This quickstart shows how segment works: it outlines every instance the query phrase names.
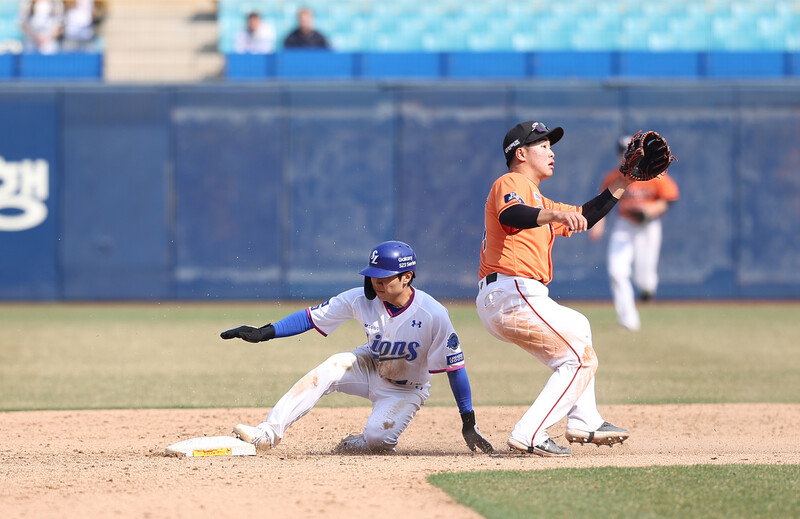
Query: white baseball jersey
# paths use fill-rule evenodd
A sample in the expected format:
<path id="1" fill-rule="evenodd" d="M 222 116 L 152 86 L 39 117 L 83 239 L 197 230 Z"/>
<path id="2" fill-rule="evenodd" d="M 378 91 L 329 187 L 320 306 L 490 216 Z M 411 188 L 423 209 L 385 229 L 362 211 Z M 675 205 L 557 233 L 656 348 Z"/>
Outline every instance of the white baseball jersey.
<path id="1" fill-rule="evenodd" d="M 367 299 L 362 288 L 352 288 L 317 306 L 308 309 L 312 323 L 319 332 L 326 336 L 347 320 L 354 319 L 360 323 L 367 337 L 367 343 L 358 348 L 368 350 L 377 365 L 379 374 L 390 381 L 406 381 L 411 384 L 427 384 L 432 374 L 460 369 L 464 366 L 464 356 L 458 339 L 446 308 L 425 292 L 413 288 L 412 301 L 406 307 L 395 313 L 390 306 L 376 298 L 372 300 Z"/>

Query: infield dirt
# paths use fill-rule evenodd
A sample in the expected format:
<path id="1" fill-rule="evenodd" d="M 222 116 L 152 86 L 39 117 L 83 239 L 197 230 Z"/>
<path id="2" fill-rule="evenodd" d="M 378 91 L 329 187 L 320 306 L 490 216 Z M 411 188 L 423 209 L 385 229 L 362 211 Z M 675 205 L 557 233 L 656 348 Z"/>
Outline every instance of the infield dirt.
<path id="1" fill-rule="evenodd" d="M 454 407 L 424 407 L 401 437 L 396 456 L 346 456 L 331 454 L 340 437 L 360 431 L 370 408 L 317 408 L 291 427 L 277 449 L 251 457 L 174 458 L 163 455 L 165 446 L 191 437 L 227 435 L 236 423 L 258 424 L 266 415 L 266 409 L 200 409 L 0 412 L 0 509 L 4 518 L 181 517 L 324 517 L 332 519 L 429 517 L 470 519 L 479 516 L 425 481 L 428 475 L 437 472 L 492 470 L 532 470 L 562 467 L 674 465 L 695 464 L 800 464 L 800 444 L 795 433 L 800 429 L 800 404 L 726 404 L 722 405 L 600 406 L 605 419 L 630 430 L 633 436 L 624 444 L 615 448 L 572 445 L 572 458 L 548 459 L 507 453 L 505 439 L 525 407 L 488 407 L 475 409 L 481 429 L 502 455 L 471 454 L 460 437 L 460 419 Z M 553 437 L 563 435 L 563 422 L 550 430 Z"/>

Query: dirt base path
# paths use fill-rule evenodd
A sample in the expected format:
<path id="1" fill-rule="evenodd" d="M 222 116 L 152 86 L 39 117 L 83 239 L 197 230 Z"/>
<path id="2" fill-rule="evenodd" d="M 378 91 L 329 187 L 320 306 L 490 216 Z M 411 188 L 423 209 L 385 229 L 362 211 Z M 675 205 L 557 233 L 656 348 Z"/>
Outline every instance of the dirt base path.
<path id="1" fill-rule="evenodd" d="M 572 445 L 572 458 L 550 459 L 520 455 L 474 455 L 468 451 L 460 435 L 460 420 L 454 408 L 423 408 L 402 437 L 395 456 L 343 456 L 330 453 L 341 437 L 359 431 L 369 412 L 369 408 L 315 409 L 291 428 L 281 445 L 273 451 L 253 457 L 176 458 L 163 456 L 165 446 L 191 437 L 227 435 L 236 423 L 258 424 L 266 416 L 263 409 L 65 411 L 0 413 L 0 509 L 4 518 L 82 518 L 99 517 L 176 518 L 261 516 L 287 518 L 324 516 L 328 519 L 353 519 L 379 516 L 385 519 L 416 517 L 469 519 L 479 517 L 427 483 L 426 477 L 433 472 L 491 470 L 530 470 L 560 467 L 672 465 L 677 464 L 800 464 L 800 444 L 795 433 L 800 429 L 800 404 L 732 404 L 720 405 L 607 406 L 600 408 L 607 420 L 631 430 L 632 436 L 624 445 L 613 448 Z M 508 432 L 525 409 L 521 407 L 477 408 L 476 412 L 481 429 L 495 447 L 504 451 Z M 551 430 L 553 437 L 564 433 L 563 421 Z"/>

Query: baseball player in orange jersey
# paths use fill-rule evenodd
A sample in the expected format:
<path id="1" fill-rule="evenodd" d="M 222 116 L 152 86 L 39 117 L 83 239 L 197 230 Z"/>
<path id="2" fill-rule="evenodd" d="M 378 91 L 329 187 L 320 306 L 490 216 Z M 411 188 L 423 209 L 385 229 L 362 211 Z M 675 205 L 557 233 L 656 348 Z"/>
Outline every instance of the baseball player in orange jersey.
<path id="1" fill-rule="evenodd" d="M 555 156 L 551 147 L 565 134 L 561 127 L 550 129 L 541 122 L 529 121 L 514 126 L 506 135 L 503 146 L 509 171 L 493 182 L 485 207 L 485 230 L 480 255 L 479 292 L 476 300 L 477 310 L 484 327 L 498 339 L 516 344 L 548 366 L 554 372 L 536 399 L 511 432 L 508 442 L 510 448 L 542 456 L 571 456 L 570 449 L 556 444 L 548 435 L 548 429 L 567 415 L 566 440 L 573 442 L 613 445 L 628 438 L 630 432 L 604 421 L 597 409 L 595 397 L 595 373 L 598 363 L 592 344 L 590 324 L 583 314 L 559 304 L 549 297 L 547 285 L 552 279 L 551 251 L 556 236 L 567 236 L 587 230 L 611 210 L 633 180 L 619 174 L 603 193 L 581 206 L 554 202 L 541 194 L 540 183 L 554 174 Z"/>
<path id="2" fill-rule="evenodd" d="M 666 211 L 671 203 L 679 199 L 679 189 L 673 179 L 665 172 L 650 181 L 633 183 L 620 200 L 617 218 L 612 227 L 608 245 L 607 264 L 613 300 L 619 323 L 623 328 L 634 331 L 640 328 L 640 317 L 635 305 L 634 285 L 638 288 L 641 300 L 648 301 L 654 296 L 658 283 L 658 266 L 662 236 L 662 226 L 660 218 Z M 598 241 L 604 232 L 605 219 L 601 219 L 588 233 L 592 241 Z M 607 172 L 601 188 L 605 190 L 619 174 L 618 168 Z M 620 159 L 632 137 L 627 135 L 619 140 Z"/>

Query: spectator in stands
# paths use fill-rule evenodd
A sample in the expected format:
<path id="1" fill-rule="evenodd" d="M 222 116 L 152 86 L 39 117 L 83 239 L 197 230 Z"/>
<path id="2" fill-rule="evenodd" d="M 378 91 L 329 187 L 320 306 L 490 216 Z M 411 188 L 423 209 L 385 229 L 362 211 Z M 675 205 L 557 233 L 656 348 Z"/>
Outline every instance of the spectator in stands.
<path id="1" fill-rule="evenodd" d="M 59 39 L 62 35 L 63 21 L 63 5 L 61 0 L 27 0 L 20 4 L 21 22 L 22 31 L 25 39 L 24 48 L 25 52 L 39 52 L 43 54 L 52 54 L 59 51 Z"/>
<path id="2" fill-rule="evenodd" d="M 324 35 L 314 29 L 314 18 L 313 13 L 310 8 L 305 7 L 299 10 L 297 17 L 297 28 L 293 31 L 284 39 L 284 48 L 328 48 L 329 45 Z"/>
<path id="3" fill-rule="evenodd" d="M 99 23 L 103 15 L 104 3 L 91 0 L 64 0 L 64 20 L 62 50 L 71 51 L 94 52 L 96 48 L 96 27 Z"/>
<path id="4" fill-rule="evenodd" d="M 255 12 L 251 12 L 247 17 L 246 22 L 246 27 L 237 35 L 234 47 L 235 52 L 242 53 L 265 54 L 274 52 L 276 36 L 275 31 L 271 24 L 264 22 L 259 13 Z"/>

